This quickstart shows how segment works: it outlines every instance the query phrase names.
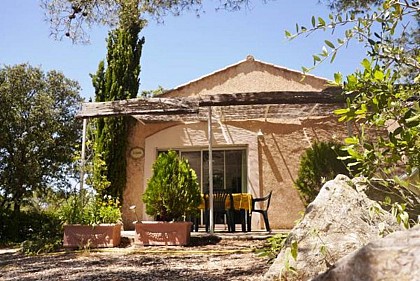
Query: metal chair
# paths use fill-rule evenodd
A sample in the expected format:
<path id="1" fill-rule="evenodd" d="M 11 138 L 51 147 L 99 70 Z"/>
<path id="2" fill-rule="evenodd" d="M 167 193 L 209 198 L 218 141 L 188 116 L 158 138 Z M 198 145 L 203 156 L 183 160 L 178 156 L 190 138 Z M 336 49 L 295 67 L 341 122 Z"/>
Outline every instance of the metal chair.
<path id="1" fill-rule="evenodd" d="M 228 189 L 213 189 L 213 209 L 214 213 L 219 213 L 226 214 L 228 229 L 229 232 L 235 232 L 234 215 L 234 203 L 232 193 L 232 191 Z M 205 199 L 205 217 L 206 231 L 208 232 L 210 227 L 210 223 L 209 219 L 210 215 L 209 196 L 209 193 L 206 193 L 204 197 Z M 229 201 L 226 200 L 229 198 Z M 213 223 L 214 225 L 214 220 Z"/>
<path id="2" fill-rule="evenodd" d="M 268 215 L 268 211 L 270 204 L 272 194 L 272 190 L 271 192 L 267 195 L 261 198 L 253 198 L 252 201 L 252 208 L 249 215 L 248 220 L 248 225 L 249 227 L 248 229 L 250 232 L 251 218 L 253 212 L 257 212 L 263 215 L 265 225 L 268 232 L 272 232 L 269 224 Z M 257 202 L 261 202 L 263 203 L 258 205 L 264 205 L 260 208 L 256 209 Z"/>

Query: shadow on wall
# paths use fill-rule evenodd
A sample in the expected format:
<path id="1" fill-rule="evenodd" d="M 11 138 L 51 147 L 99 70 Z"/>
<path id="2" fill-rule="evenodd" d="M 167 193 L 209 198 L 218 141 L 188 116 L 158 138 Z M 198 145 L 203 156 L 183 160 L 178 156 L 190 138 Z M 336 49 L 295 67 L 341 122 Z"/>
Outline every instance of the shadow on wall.
<path id="1" fill-rule="evenodd" d="M 271 169 L 272 174 L 273 174 L 277 181 L 278 182 L 283 182 L 283 177 L 282 179 L 281 173 L 275 160 L 268 146 L 265 141 L 265 138 L 266 137 L 262 136 L 258 138 L 258 143 L 261 148 L 261 149 L 264 154 Z M 260 175 L 263 175 L 264 171 L 263 172 L 263 167 L 261 167 Z"/>
<path id="2" fill-rule="evenodd" d="M 270 135 L 276 147 L 278 152 L 281 157 L 285 167 L 286 168 L 289 175 L 293 183 L 295 183 L 295 181 L 288 165 L 280 147 L 280 146 L 273 133 L 270 134 Z"/>

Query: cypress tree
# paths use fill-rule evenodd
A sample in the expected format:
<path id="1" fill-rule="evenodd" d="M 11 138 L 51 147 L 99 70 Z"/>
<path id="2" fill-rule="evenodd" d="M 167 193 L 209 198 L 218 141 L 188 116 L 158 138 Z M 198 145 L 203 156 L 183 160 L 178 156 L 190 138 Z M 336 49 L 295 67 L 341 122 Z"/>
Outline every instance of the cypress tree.
<path id="1" fill-rule="evenodd" d="M 104 61 L 100 61 L 96 75 L 92 75 L 92 82 L 95 89 L 95 101 L 99 102 L 128 99 L 137 97 L 139 86 L 140 60 L 144 38 L 139 39 L 139 34 L 145 23 L 134 15 L 138 11 L 137 6 L 126 7 L 135 12 L 129 13 L 130 17 L 124 16 L 120 16 L 120 23 L 119 27 L 109 33 L 107 43 L 107 53 L 106 66 Z M 110 117 L 96 119 L 93 149 L 94 153 L 93 168 L 93 185 L 100 195 L 108 194 L 119 198 L 122 202 L 122 197 L 126 182 L 126 158 L 127 134 L 129 127 L 129 117 Z"/>

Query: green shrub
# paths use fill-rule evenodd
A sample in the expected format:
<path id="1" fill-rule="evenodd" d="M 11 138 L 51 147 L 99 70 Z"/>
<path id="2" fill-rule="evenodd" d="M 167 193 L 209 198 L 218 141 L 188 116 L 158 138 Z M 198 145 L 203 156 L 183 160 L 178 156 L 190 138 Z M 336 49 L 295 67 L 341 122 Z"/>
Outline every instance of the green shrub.
<path id="1" fill-rule="evenodd" d="M 113 199 L 110 195 L 106 195 L 102 198 L 83 192 L 80 194 L 73 194 L 63 203 L 58 212 L 63 223 L 72 224 L 83 224 L 92 225 L 104 223 L 119 223 L 121 220 L 120 204 L 118 199 Z"/>
<path id="2" fill-rule="evenodd" d="M 201 201 L 201 196 L 196 174 L 194 170 L 189 165 L 188 160 L 179 158 L 175 151 L 168 151 L 170 152 L 160 154 L 153 165 L 153 176 L 149 179 L 146 191 L 142 199 L 146 206 L 146 213 L 154 217 L 159 220 L 166 221 L 174 221 L 184 220 L 189 217 L 195 215 L 198 211 L 198 207 Z"/>
<path id="3" fill-rule="evenodd" d="M 0 243 L 19 243 L 32 237 L 34 233 L 41 233 L 42 235 L 50 237 L 61 231 L 61 223 L 57 215 L 53 213 L 39 212 L 18 212 L 2 209 L 0 212 Z"/>
<path id="4" fill-rule="evenodd" d="M 298 176 L 295 185 L 299 192 L 301 199 L 306 206 L 314 200 L 318 194 L 322 186 L 326 181 L 334 179 L 336 175 L 341 174 L 349 176 L 358 168 L 353 165 L 353 171 L 350 171 L 347 166 L 349 160 L 339 160 L 338 157 L 344 157 L 348 156 L 347 152 L 340 149 L 341 145 L 340 143 L 332 142 L 315 142 L 313 146 L 305 151 L 301 158 Z"/>
<path id="5" fill-rule="evenodd" d="M 38 253 L 51 251 L 61 247 L 63 233 L 62 230 L 62 224 L 57 214 L 48 212 L 37 212 L 33 211 L 29 212 L 17 212 L 6 209 L 0 209 L 0 243 L 5 244 L 22 243 L 22 251 L 26 253 Z"/>
<path id="6" fill-rule="evenodd" d="M 21 245 L 21 252 L 27 255 L 35 255 L 43 253 L 48 253 L 53 252 L 59 250 L 62 246 L 62 240 L 63 236 L 62 234 L 58 237 L 52 237 L 48 238 L 40 237 L 33 237 L 35 238 L 29 240 L 25 240 Z"/>

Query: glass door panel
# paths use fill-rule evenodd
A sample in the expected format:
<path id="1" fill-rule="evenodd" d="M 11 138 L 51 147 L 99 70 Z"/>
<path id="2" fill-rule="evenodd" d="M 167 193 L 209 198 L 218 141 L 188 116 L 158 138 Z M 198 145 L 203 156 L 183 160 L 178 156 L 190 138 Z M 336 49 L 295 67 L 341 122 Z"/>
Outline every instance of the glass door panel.
<path id="1" fill-rule="evenodd" d="M 224 155 L 224 151 L 213 151 L 212 155 L 213 157 L 213 189 L 225 189 L 225 182 Z M 203 166 L 202 164 L 203 169 L 202 173 L 203 177 L 203 191 L 208 193 L 209 187 L 209 155 L 208 151 L 203 151 Z"/>
<path id="2" fill-rule="evenodd" d="M 240 150 L 225 151 L 225 160 L 226 158 L 225 164 L 226 184 L 226 188 L 232 189 L 234 193 L 241 193 L 243 189 L 242 188 L 242 151 Z"/>
<path id="3" fill-rule="evenodd" d="M 199 181 L 200 186 L 202 186 L 201 181 L 201 170 L 202 172 L 201 165 L 201 151 L 183 151 L 180 156 L 188 160 L 190 167 L 196 172 L 198 183 Z"/>

